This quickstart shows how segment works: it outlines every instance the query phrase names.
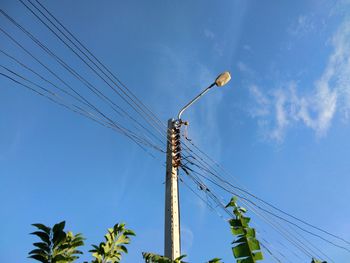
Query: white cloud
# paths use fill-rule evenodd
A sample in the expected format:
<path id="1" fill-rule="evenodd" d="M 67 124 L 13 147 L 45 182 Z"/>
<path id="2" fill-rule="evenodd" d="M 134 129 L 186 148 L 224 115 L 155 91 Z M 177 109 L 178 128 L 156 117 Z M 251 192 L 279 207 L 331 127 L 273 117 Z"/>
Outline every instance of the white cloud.
<path id="1" fill-rule="evenodd" d="M 250 93 L 253 97 L 257 104 L 257 105 L 255 108 L 254 105 L 250 111 L 251 116 L 254 117 L 262 117 L 266 116 L 270 114 L 270 108 L 269 110 L 270 105 L 270 101 L 268 97 L 264 95 L 256 85 L 252 85 L 249 89 Z"/>
<path id="2" fill-rule="evenodd" d="M 245 72 L 250 71 L 250 70 L 246 64 L 241 61 L 240 60 L 237 64 L 237 66 L 240 72 Z"/>
<path id="3" fill-rule="evenodd" d="M 205 37 L 209 38 L 210 39 L 214 39 L 215 38 L 215 34 L 210 30 L 209 29 L 205 29 L 204 32 Z"/>
<path id="4" fill-rule="evenodd" d="M 215 80 L 216 76 L 215 72 L 199 59 L 191 52 L 186 52 L 175 49 L 169 46 L 161 45 L 156 47 L 162 60 L 159 64 L 159 68 L 155 68 L 155 86 L 162 88 L 156 92 L 161 95 L 156 96 L 157 101 L 161 97 L 168 98 L 166 109 L 156 101 L 154 103 L 155 107 L 159 106 L 158 112 L 166 110 L 166 114 L 172 113 L 175 118 L 180 109 L 194 97 Z M 209 143 L 214 146 L 209 149 L 209 154 L 217 158 L 220 156 L 222 143 L 221 139 L 217 137 L 219 126 L 218 128 L 217 121 L 219 114 L 218 110 L 223 98 L 222 92 L 212 90 L 187 110 L 182 116 L 184 120 L 189 121 L 188 132 L 189 137 L 194 143 L 200 147 Z"/>
<path id="5" fill-rule="evenodd" d="M 2 147 L 2 149 L 0 151 L 0 160 L 4 160 L 16 154 L 16 153 L 20 147 L 21 141 L 21 134 L 20 130 L 17 130 L 9 141 L 8 147 Z"/>
<path id="6" fill-rule="evenodd" d="M 182 225 L 181 228 L 182 250 L 183 253 L 187 255 L 190 254 L 190 251 L 193 244 L 194 236 L 194 235 L 191 229 L 185 225 Z M 190 257 L 186 258 L 189 259 L 189 258 Z"/>
<path id="7" fill-rule="evenodd" d="M 243 49 L 248 52 L 251 52 L 252 50 L 251 46 L 247 44 L 245 44 L 244 46 L 243 44 Z"/>
<path id="8" fill-rule="evenodd" d="M 350 21 L 345 21 L 339 29 L 337 33 L 332 40 L 332 44 L 336 47 L 335 51 L 330 58 L 328 66 L 322 83 L 326 86 L 334 85 L 335 89 L 341 100 L 342 105 L 341 109 L 345 116 L 348 120 L 350 109 L 350 45 Z"/>
<path id="9" fill-rule="evenodd" d="M 292 125 L 297 123 L 301 123 L 315 131 L 317 136 L 324 136 L 329 129 L 336 113 L 340 112 L 346 121 L 350 116 L 350 21 L 345 21 L 340 26 L 331 41 L 333 50 L 329 57 L 325 68 L 321 76 L 315 81 L 313 93 L 302 96 L 298 95 L 298 84 L 294 82 L 289 83 L 269 94 L 265 95 L 257 85 L 250 87 L 250 92 L 256 102 L 257 108 L 253 108 L 251 113 L 254 118 L 259 118 L 259 124 L 265 128 L 269 126 L 268 138 L 279 141 L 283 140 L 287 128 Z"/>
<path id="10" fill-rule="evenodd" d="M 275 96 L 276 100 L 275 101 L 275 109 L 276 115 L 275 113 L 276 123 L 276 128 L 272 131 L 271 136 L 271 138 L 276 140 L 278 141 L 282 140 L 284 134 L 283 133 L 289 122 L 288 119 L 288 114 L 285 108 L 285 105 L 287 101 L 286 94 L 280 90 L 277 90 Z"/>
<path id="11" fill-rule="evenodd" d="M 315 28 L 314 18 L 312 15 L 306 16 L 308 15 L 300 15 L 297 19 L 296 21 L 288 30 L 291 35 L 300 37 L 314 30 Z"/>

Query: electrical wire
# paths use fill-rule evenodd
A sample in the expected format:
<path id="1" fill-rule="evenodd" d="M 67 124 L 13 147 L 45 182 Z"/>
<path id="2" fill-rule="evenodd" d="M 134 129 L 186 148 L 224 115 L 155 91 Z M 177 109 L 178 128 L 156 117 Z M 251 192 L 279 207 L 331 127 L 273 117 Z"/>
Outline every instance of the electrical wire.
<path id="1" fill-rule="evenodd" d="M 60 29 L 38 8 L 29 0 L 27 1 L 43 16 L 71 43 L 72 43 L 74 47 L 78 49 L 81 54 L 89 60 L 86 60 L 80 55 L 61 37 L 57 34 L 53 28 L 49 26 L 46 22 L 41 19 L 38 14 L 21 0 L 19 0 L 38 20 L 45 26 L 71 51 L 87 66 L 106 84 L 125 102 L 136 112 L 148 122 L 153 127 L 153 123 L 143 116 L 144 111 L 143 108 L 138 105 L 130 96 L 127 92 L 126 92 L 96 64 L 85 52 L 81 49 Z M 162 143 L 165 143 L 157 137 L 153 133 L 146 129 L 146 131 L 150 133 L 153 137 L 157 139 Z M 108 80 L 112 82 L 118 89 L 115 88 Z M 96 71 L 95 66 L 103 75 Z M 88 62 L 89 61 L 93 63 L 94 67 Z"/>
<path id="2" fill-rule="evenodd" d="M 13 56 L 4 51 L 0 49 L 0 53 L 1 53 L 15 62 L 19 65 L 32 73 L 38 77 L 42 80 L 54 87 L 59 91 L 60 91 L 65 94 L 66 94 L 79 102 L 85 105 L 90 107 L 90 102 L 89 104 L 73 94 L 72 94 L 64 89 L 60 88 L 58 85 L 47 79 L 37 72 L 21 62 Z M 156 150 L 161 152 L 164 153 L 164 150 L 160 148 L 160 147 L 153 144 L 149 141 L 147 137 L 142 136 L 143 140 L 147 142 L 147 144 Z M 137 127 L 134 127 L 139 131 L 141 130 Z M 97 107 L 92 107 L 92 109 L 96 108 Z M 50 92 L 47 89 L 46 92 Z M 82 97 L 81 94 L 80 97 Z"/>
<path id="3" fill-rule="evenodd" d="M 216 203 L 217 203 L 217 207 L 219 206 L 224 209 L 227 214 L 228 214 L 230 218 L 234 218 L 235 217 L 233 213 L 227 209 L 225 205 L 220 201 L 216 194 L 212 193 L 212 192 L 201 180 L 191 176 L 192 175 L 185 173 L 190 176 L 190 177 L 195 183 L 198 187 L 200 189 L 207 195 Z M 275 254 L 270 251 L 269 252 L 269 253 L 275 261 L 278 258 Z M 208 205 L 210 205 L 202 198 L 200 198 L 202 201 Z M 225 221 L 227 221 L 221 215 L 220 217 Z M 262 245 L 264 242 L 265 241 L 260 242 Z M 219 215 L 220 215 L 218 212 L 216 213 Z M 210 207 L 212 207 L 211 204 Z"/>
<path id="4" fill-rule="evenodd" d="M 272 212 L 265 209 L 260 206 L 259 207 L 260 209 L 278 218 L 279 219 L 284 221 L 295 226 L 305 232 L 312 235 L 317 237 L 328 243 L 329 243 L 339 248 L 346 250 L 346 251 L 350 252 L 350 250 L 347 248 L 343 246 L 337 244 L 319 235 L 307 230 L 304 228 L 284 218 L 273 213 Z M 205 168 L 199 166 L 199 168 L 200 168 L 205 171 L 210 173 L 212 175 L 217 178 L 221 181 L 230 186 L 232 186 L 236 189 L 242 189 L 235 186 L 223 179 L 212 171 L 208 170 Z M 254 203 L 253 202 L 245 197 L 240 196 L 242 197 L 240 198 L 244 198 L 250 202 Z M 244 193 L 249 193 L 245 190 L 243 190 Z M 190 162 L 191 164 L 195 165 L 197 165 L 192 162 Z M 194 160 L 199 160 L 196 158 L 194 158 Z M 266 201 L 263 203 L 267 203 Z M 256 205 L 255 202 L 254 205 Z"/>
<path id="5" fill-rule="evenodd" d="M 142 124 L 141 124 L 127 113 L 125 110 L 115 103 L 104 94 L 100 91 L 80 74 L 66 63 L 39 40 L 31 34 L 31 33 L 18 23 L 4 11 L 0 8 L 0 13 L 4 15 L 8 20 L 18 28 L 50 56 L 53 58 L 63 67 L 71 74 L 81 82 L 91 91 L 98 97 L 107 103 L 111 108 L 114 111 L 120 115 L 123 114 L 130 119 L 142 127 Z M 12 37 L 4 30 L 0 28 L 1 31 L 13 41 L 14 41 L 13 37 Z"/>
<path id="6" fill-rule="evenodd" d="M 337 235 L 330 233 L 330 232 L 320 228 L 301 219 L 283 210 L 272 204 L 253 194 L 246 190 L 241 187 L 236 186 L 229 182 L 230 181 L 222 180 L 231 187 L 240 191 L 252 197 L 257 200 L 262 202 L 268 206 L 285 215 L 304 224 L 321 232 L 346 243 L 350 245 L 350 241 L 346 240 L 343 238 Z M 202 154 L 216 166 L 225 174 L 231 178 L 233 179 L 233 176 L 219 164 L 209 156 L 191 141 L 187 140 L 192 146 Z"/>
<path id="7" fill-rule="evenodd" d="M 73 38 L 79 46 L 86 51 L 86 53 L 90 55 L 96 63 L 100 65 L 109 75 L 123 87 L 134 100 L 137 104 L 139 104 L 141 109 L 145 110 L 149 113 L 147 115 L 151 116 L 151 119 L 155 121 L 161 128 L 167 128 L 165 124 L 158 118 L 156 114 L 135 95 L 114 73 L 103 63 L 76 37 L 72 34 L 70 30 L 68 30 L 66 26 L 65 26 L 42 4 L 37 0 L 35 0 L 39 5 L 50 17 L 54 19 L 54 20 L 65 32 Z"/>
<path id="8" fill-rule="evenodd" d="M 349 250 L 345 247 L 339 245 L 323 237 L 303 228 L 296 224 L 284 218 L 279 216 L 268 210 L 263 208 L 247 198 L 233 191 L 228 189 L 209 178 L 203 174 L 193 170 L 190 170 L 193 172 L 207 180 L 217 186 L 223 190 L 240 198 L 241 201 L 246 202 L 247 206 L 251 206 L 251 205 L 264 212 L 290 224 L 309 234 L 319 238 L 328 243 L 332 245 L 345 250 L 349 252 Z M 306 246 L 308 245 L 304 244 L 302 245 L 308 247 Z"/>
<path id="9" fill-rule="evenodd" d="M 134 142 L 142 149 L 154 158 L 154 155 L 149 152 L 144 146 L 150 146 L 134 134 L 128 130 L 113 123 L 106 123 L 95 116 L 91 113 L 85 111 L 75 105 L 68 105 L 57 100 L 49 96 L 44 93 L 39 91 L 20 81 L 15 79 L 7 74 L 0 72 L 0 75 L 28 89 L 36 94 L 41 96 L 47 99 L 56 104 L 76 113 L 83 116 L 96 122 L 103 126 L 104 126 L 124 135 Z M 57 94 L 53 93 L 39 85 L 29 80 L 7 68 L 3 66 L 0 66 L 7 71 L 26 81 L 44 91 L 58 98 Z"/>
<path id="10" fill-rule="evenodd" d="M 329 233 L 325 231 L 324 233 L 330 234 Z M 31 1 L 29 0 L 29 2 L 33 5 Z M 334 235 L 334 236 L 331 234 L 329 235 L 332 235 L 334 237 L 338 237 Z M 40 5 L 39 1 L 36 0 L 36 3 L 37 1 Z M 21 0 L 19 1 L 23 2 Z M 189 150 L 188 148 L 187 150 Z M 301 220 L 300 222 L 302 222 Z M 318 230 L 320 230 L 319 228 Z M 109 71 L 109 73 L 110 73 L 110 72 Z M 282 211 L 282 210 L 281 209 L 281 211 Z M 286 213 L 286 215 L 287 215 L 287 214 Z M 295 219 L 295 218 L 294 217 L 294 219 Z M 304 222 L 303 221 L 303 223 L 304 223 Z M 344 240 L 343 239 L 343 241 L 344 241 Z"/>

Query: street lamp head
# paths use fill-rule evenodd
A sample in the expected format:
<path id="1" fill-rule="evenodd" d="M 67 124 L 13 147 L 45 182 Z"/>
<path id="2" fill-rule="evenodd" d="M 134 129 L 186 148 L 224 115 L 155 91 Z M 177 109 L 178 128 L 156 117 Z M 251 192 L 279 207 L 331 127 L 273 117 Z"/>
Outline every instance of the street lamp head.
<path id="1" fill-rule="evenodd" d="M 230 73 L 226 71 L 227 72 L 224 72 L 217 77 L 215 81 L 215 85 L 219 87 L 221 87 L 225 85 L 230 81 L 231 77 Z"/>

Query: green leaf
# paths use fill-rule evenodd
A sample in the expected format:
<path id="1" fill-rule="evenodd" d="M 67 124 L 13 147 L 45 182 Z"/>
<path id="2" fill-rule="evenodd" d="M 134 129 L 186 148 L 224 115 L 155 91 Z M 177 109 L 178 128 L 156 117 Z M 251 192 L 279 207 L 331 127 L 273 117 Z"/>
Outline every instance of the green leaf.
<path id="1" fill-rule="evenodd" d="M 49 263 L 49 262 L 44 256 L 40 255 L 32 255 L 27 258 L 31 258 L 44 263 Z"/>
<path id="2" fill-rule="evenodd" d="M 328 263 L 325 261 L 323 261 L 313 258 L 311 263 Z"/>
<path id="3" fill-rule="evenodd" d="M 262 252 L 257 252 L 253 253 L 254 260 L 263 260 L 263 256 Z"/>
<path id="4" fill-rule="evenodd" d="M 240 243 L 245 243 L 247 239 L 245 236 L 241 236 L 241 237 L 234 241 L 233 243 L 239 244 Z"/>
<path id="5" fill-rule="evenodd" d="M 242 226 L 247 227 L 248 227 L 249 221 L 250 223 L 250 219 L 251 218 L 247 217 L 242 216 L 241 219 Z"/>
<path id="6" fill-rule="evenodd" d="M 153 253 L 143 252 L 142 254 L 144 259 L 146 263 L 172 263 L 174 262 L 170 259 L 166 257 L 158 255 Z"/>
<path id="7" fill-rule="evenodd" d="M 247 238 L 251 237 L 255 238 L 256 236 L 256 232 L 254 228 L 246 228 L 245 231 L 246 229 L 246 234 L 245 232 L 246 237 L 249 237 Z"/>
<path id="8" fill-rule="evenodd" d="M 44 251 L 40 249 L 35 249 L 31 251 L 30 250 L 29 255 L 34 254 L 42 255 L 43 256 L 47 256 L 47 253 Z"/>
<path id="9" fill-rule="evenodd" d="M 57 231 L 53 233 L 53 237 L 52 240 L 54 244 L 54 246 L 56 246 L 65 241 L 66 237 L 66 233 L 63 231 Z"/>
<path id="10" fill-rule="evenodd" d="M 247 209 L 242 207 L 239 207 L 239 211 L 243 213 L 246 213 L 247 211 Z"/>
<path id="11" fill-rule="evenodd" d="M 229 223 L 232 227 L 241 227 L 242 226 L 242 222 L 238 219 L 231 219 L 230 218 Z"/>
<path id="12" fill-rule="evenodd" d="M 179 257 L 175 259 L 175 261 L 179 261 L 186 257 L 188 255 L 183 255 L 179 256 Z"/>
<path id="13" fill-rule="evenodd" d="M 63 255 L 57 255 L 51 260 L 54 262 L 64 261 L 66 263 L 68 261 L 68 257 Z"/>
<path id="14" fill-rule="evenodd" d="M 255 263 L 254 259 L 253 259 L 250 257 L 246 258 L 238 260 L 237 259 L 237 263 Z"/>
<path id="15" fill-rule="evenodd" d="M 236 263 L 255 263 L 255 261 L 262 259 L 261 247 L 259 242 L 256 238 L 256 234 L 255 229 L 248 227 L 251 219 L 243 215 L 248 211 L 244 208 L 238 206 L 236 200 L 238 198 L 232 197 L 230 202 L 226 207 L 233 207 L 233 213 L 235 217 L 229 220 L 230 228 L 233 235 L 236 236 L 236 240 L 233 241 L 234 247 L 232 247 L 233 254 L 236 259 Z"/>
<path id="16" fill-rule="evenodd" d="M 32 226 L 34 226 L 43 231 L 49 235 L 50 234 L 51 228 L 39 223 L 35 223 L 37 224 L 32 224 Z"/>
<path id="17" fill-rule="evenodd" d="M 52 233 L 59 232 L 63 231 L 63 230 L 65 226 L 65 221 L 62 221 L 62 222 L 55 224 L 52 230 L 54 232 Z"/>
<path id="18" fill-rule="evenodd" d="M 130 238 L 128 237 L 136 234 L 132 231 L 127 229 L 126 230 L 124 222 L 120 224 L 116 224 L 113 228 L 109 228 L 107 234 L 103 237 L 105 237 L 105 242 L 100 242 L 99 246 L 93 245 L 93 249 L 89 251 L 93 253 L 93 257 L 95 257 L 95 261 L 92 263 L 107 262 L 111 262 L 115 263 L 120 262 L 123 253 L 127 253 L 128 251 L 126 245 L 130 243 Z"/>
<path id="19" fill-rule="evenodd" d="M 123 245 L 121 245 L 120 248 L 124 253 L 128 253 L 128 252 L 127 248 Z"/>
<path id="20" fill-rule="evenodd" d="M 43 242 L 39 242 L 32 244 L 39 249 L 33 250 L 29 253 L 30 257 L 38 260 L 42 260 L 43 255 L 47 260 L 44 262 L 57 263 L 71 263 L 75 261 L 82 252 L 76 248 L 82 245 L 84 239 L 81 234 L 74 235 L 70 230 L 67 234 L 64 230 L 65 223 L 64 221 L 55 225 L 52 229 L 47 227 L 44 229 L 43 224 L 34 224 L 34 226 L 40 229 L 43 229 L 43 231 L 37 231 L 30 234 L 37 235 Z M 50 229 L 50 233 L 44 232 Z"/>
<path id="21" fill-rule="evenodd" d="M 251 252 L 248 245 L 246 244 L 248 243 L 242 243 L 233 248 L 233 253 L 236 258 L 247 257 L 251 255 Z"/>
<path id="22" fill-rule="evenodd" d="M 233 196 L 230 201 L 225 207 L 225 208 L 232 207 L 236 207 L 237 206 L 236 201 L 237 203 L 237 197 L 235 196 Z"/>
<path id="23" fill-rule="evenodd" d="M 235 228 L 231 227 L 231 231 L 233 235 L 240 235 L 244 234 L 244 229 L 241 227 L 237 227 Z"/>
<path id="24" fill-rule="evenodd" d="M 50 250 L 49 246 L 45 243 L 41 242 L 36 242 L 38 243 L 33 243 L 34 246 L 39 248 L 44 251 L 48 253 L 50 252 Z"/>
<path id="25" fill-rule="evenodd" d="M 262 249 L 260 247 L 259 241 L 257 239 L 253 238 L 249 239 L 248 240 L 248 241 L 251 251 L 254 251 Z"/>
<path id="26" fill-rule="evenodd" d="M 50 238 L 48 234 L 44 232 L 40 231 L 36 231 L 29 234 L 34 235 L 35 235 L 39 237 L 41 240 L 47 244 L 48 244 L 52 243 L 50 242 Z"/>
<path id="27" fill-rule="evenodd" d="M 208 263 L 221 263 L 221 258 L 215 258 L 210 260 L 209 259 Z"/>
<path id="28" fill-rule="evenodd" d="M 125 230 L 124 235 L 128 235 L 135 236 L 137 235 L 133 232 L 135 231 L 129 230 Z"/>

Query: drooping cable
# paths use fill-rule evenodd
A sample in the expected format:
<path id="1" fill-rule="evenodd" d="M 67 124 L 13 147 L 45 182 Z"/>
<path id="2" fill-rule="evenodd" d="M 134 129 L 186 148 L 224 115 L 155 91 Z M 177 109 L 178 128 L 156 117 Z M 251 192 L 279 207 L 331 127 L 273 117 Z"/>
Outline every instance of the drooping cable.
<path id="1" fill-rule="evenodd" d="M 127 92 L 126 92 L 111 78 L 80 48 L 60 29 L 38 8 L 29 0 L 28 1 L 38 12 L 48 20 L 50 24 L 51 24 L 77 49 L 77 51 L 73 49 L 73 47 L 68 43 L 50 26 L 44 21 L 39 16 L 36 12 L 21 0 L 18 0 L 40 21 L 44 25 L 71 51 L 87 66 L 108 86 L 125 102 L 136 112 L 147 121 L 150 125 L 154 127 L 154 123 L 144 116 L 144 109 L 137 104 L 131 97 Z M 161 140 L 151 132 L 147 130 L 151 135 L 162 143 L 165 143 Z M 110 80 L 113 84 L 109 83 Z M 87 60 L 83 58 L 87 58 Z M 81 54 L 77 53 L 80 52 Z M 92 63 L 93 65 L 89 64 Z"/>
<path id="2" fill-rule="evenodd" d="M 111 108 L 114 111 L 119 114 L 123 114 L 142 127 L 144 127 L 139 122 L 132 117 L 122 108 L 114 102 L 99 90 L 74 69 L 71 67 L 64 61 L 53 52 L 45 45 L 39 40 L 31 34 L 31 33 L 18 23 L 4 11 L 0 8 L 0 13 L 25 34 L 35 43 L 64 68 L 71 74 L 76 78 L 94 94 L 102 100 L 106 102 Z M 15 41 L 5 30 L 0 28 L 3 33 L 13 41 Z"/>
<path id="3" fill-rule="evenodd" d="M 2 72 L 0 72 L 0 75 L 28 89 L 36 94 L 45 98 L 56 104 L 76 113 L 94 121 L 101 125 L 111 129 L 115 131 L 124 135 L 137 144 L 142 149 L 153 157 L 153 154 L 148 151 L 144 146 L 150 146 L 149 144 L 144 142 L 143 140 L 139 138 L 134 134 L 123 127 L 121 127 L 113 122 L 111 123 L 107 123 L 95 116 L 91 113 L 87 112 L 79 107 L 75 105 L 68 105 L 52 97 L 51 97 L 44 93 L 45 92 L 52 95 L 57 98 L 57 94 L 53 93 L 39 85 L 31 81 L 3 66 L 0 66 L 7 71 L 24 80 L 44 91 L 44 92 L 41 92 L 18 80 L 17 80 L 9 75 Z"/>

